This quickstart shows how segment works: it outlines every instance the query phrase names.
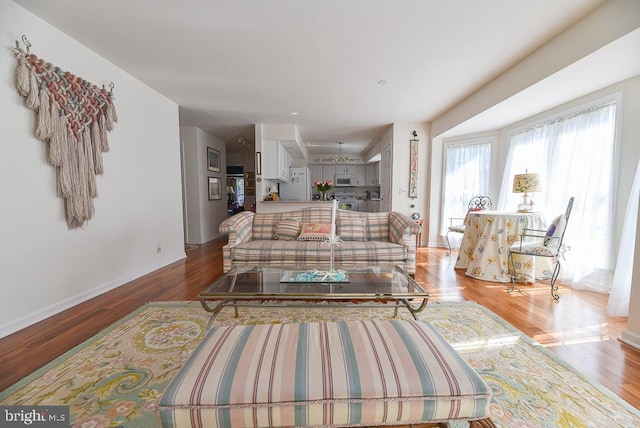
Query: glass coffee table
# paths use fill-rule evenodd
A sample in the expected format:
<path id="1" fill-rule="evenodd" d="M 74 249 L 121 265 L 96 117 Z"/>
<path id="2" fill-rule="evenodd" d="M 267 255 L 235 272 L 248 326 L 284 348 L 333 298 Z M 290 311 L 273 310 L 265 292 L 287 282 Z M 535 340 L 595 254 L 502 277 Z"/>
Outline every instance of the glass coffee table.
<path id="1" fill-rule="evenodd" d="M 320 303 L 333 302 L 340 303 L 340 307 L 350 306 L 361 307 L 367 306 L 388 307 L 392 302 L 395 317 L 399 308 L 405 307 L 416 320 L 416 314 L 424 310 L 430 295 L 400 268 L 396 266 L 364 267 L 352 267 L 338 270 L 339 275 L 293 267 L 258 266 L 247 268 L 235 267 L 203 291 L 197 297 L 205 310 L 212 313 L 210 325 L 221 310 L 227 306 L 233 306 L 238 317 L 238 307 L 250 307 L 287 306 L 285 302 L 295 302 L 295 307 L 314 306 Z"/>

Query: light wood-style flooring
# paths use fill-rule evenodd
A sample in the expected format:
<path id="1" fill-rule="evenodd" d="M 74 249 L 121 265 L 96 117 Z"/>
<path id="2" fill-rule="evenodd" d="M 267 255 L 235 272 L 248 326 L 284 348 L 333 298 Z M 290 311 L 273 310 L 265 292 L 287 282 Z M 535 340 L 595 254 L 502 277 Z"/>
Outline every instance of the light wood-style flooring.
<path id="1" fill-rule="evenodd" d="M 607 296 L 591 292 L 573 290 L 560 286 L 560 302 L 552 300 L 547 284 L 522 285 L 520 293 L 507 294 L 505 284 L 480 281 L 465 276 L 463 272 L 453 269 L 456 253 L 448 257 L 443 249 L 427 248 L 418 248 L 416 280 L 431 293 L 432 299 L 449 300 L 472 300 L 486 307 L 584 373 L 602 384 L 637 408 L 640 408 L 640 351 L 621 343 L 617 339 L 626 327 L 626 318 L 606 316 Z M 224 237 L 187 251 L 187 258 L 122 286 L 0 340 L 0 392 L 4 389 L 148 302 L 174 300 L 193 300 L 202 289 L 222 275 L 222 246 L 227 242 Z"/>

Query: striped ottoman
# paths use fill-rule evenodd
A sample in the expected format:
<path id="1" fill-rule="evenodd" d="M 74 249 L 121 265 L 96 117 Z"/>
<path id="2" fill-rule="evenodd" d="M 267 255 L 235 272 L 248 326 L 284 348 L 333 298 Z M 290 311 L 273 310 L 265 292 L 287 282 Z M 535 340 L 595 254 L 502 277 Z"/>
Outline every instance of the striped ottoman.
<path id="1" fill-rule="evenodd" d="M 163 427 L 207 427 L 366 426 L 468 420 L 472 426 L 494 427 L 488 416 L 491 392 L 481 378 L 456 352 L 429 323 L 400 320 L 364 320 L 353 321 L 260 325 L 238 325 L 213 328 L 165 391 L 158 404 L 159 421 Z"/>

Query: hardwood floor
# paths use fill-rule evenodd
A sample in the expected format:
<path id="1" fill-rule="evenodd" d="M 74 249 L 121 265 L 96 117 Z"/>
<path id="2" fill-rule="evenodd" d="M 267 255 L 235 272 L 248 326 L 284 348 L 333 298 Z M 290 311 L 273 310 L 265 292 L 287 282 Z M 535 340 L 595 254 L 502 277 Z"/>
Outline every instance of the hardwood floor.
<path id="1" fill-rule="evenodd" d="M 484 306 L 553 352 L 562 359 L 608 388 L 634 406 L 640 409 L 640 351 L 621 343 L 617 339 L 626 327 L 626 318 L 606 316 L 607 295 L 560 287 L 560 302 L 551 299 L 549 285 L 541 284 L 521 287 L 521 293 L 507 294 L 505 284 L 480 281 L 467 277 L 461 272 L 453 269 L 456 253 L 447 258 L 444 249 L 418 248 L 416 280 L 431 293 L 433 300 L 472 300 Z M 222 275 L 222 246 L 227 241 L 224 237 L 187 251 L 186 258 L 0 340 L 0 392 L 22 378 L 100 331 L 149 301 L 193 300 L 204 287 Z"/>

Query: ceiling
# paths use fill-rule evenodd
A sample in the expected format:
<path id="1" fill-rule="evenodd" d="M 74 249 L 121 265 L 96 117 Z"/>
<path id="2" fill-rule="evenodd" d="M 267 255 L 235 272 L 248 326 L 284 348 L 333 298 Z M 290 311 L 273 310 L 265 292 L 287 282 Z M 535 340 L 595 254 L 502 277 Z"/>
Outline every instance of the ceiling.
<path id="1" fill-rule="evenodd" d="M 345 154 L 364 152 L 394 122 L 431 122 L 605 1 L 601 0 L 445 0 L 189 0 L 178 2 L 171 0 L 55 0 L 14 0 L 16 2 L 180 105 L 180 125 L 199 127 L 233 146 L 239 135 L 252 142 L 254 123 L 295 124 L 311 154 L 336 153 L 337 142 L 342 141 Z M 464 133 L 480 125 L 463 128 Z"/>

